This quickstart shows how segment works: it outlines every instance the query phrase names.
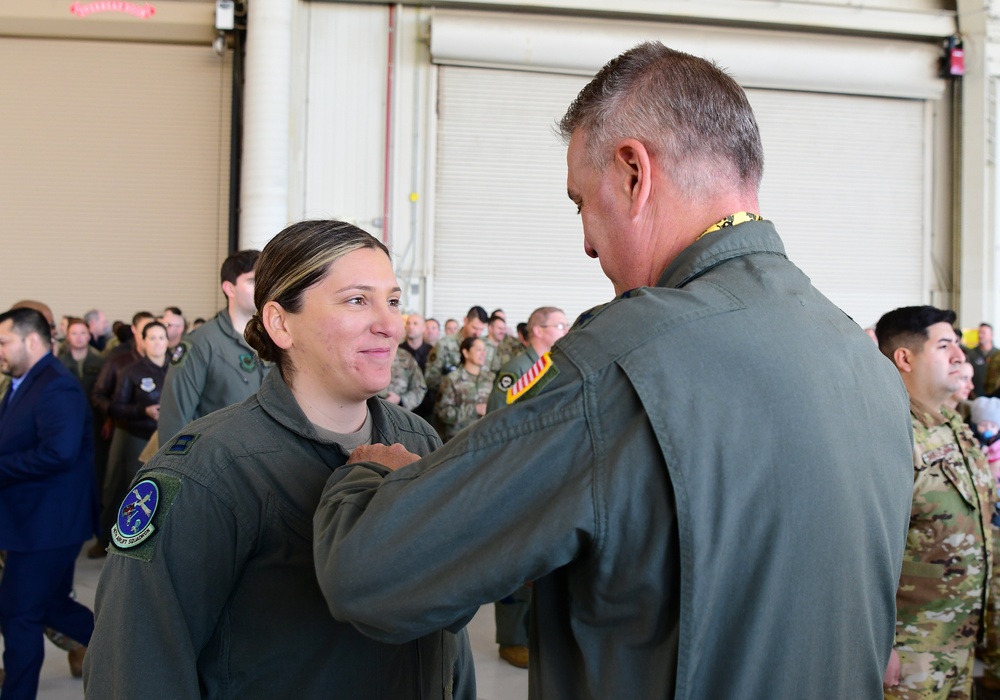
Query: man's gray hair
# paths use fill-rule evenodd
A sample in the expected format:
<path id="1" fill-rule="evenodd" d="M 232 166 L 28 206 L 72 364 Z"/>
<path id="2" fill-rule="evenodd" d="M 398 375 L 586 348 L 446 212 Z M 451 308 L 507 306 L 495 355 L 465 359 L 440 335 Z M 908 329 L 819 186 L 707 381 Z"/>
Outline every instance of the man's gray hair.
<path id="1" fill-rule="evenodd" d="M 737 186 L 743 191 L 757 193 L 763 172 L 763 151 L 758 128 L 746 94 L 734 80 L 715 64 L 701 58 L 667 48 L 661 42 L 645 42 L 611 60 L 579 94 L 559 124 L 560 133 L 568 143 L 575 130 L 581 129 L 586 139 L 587 158 L 594 168 L 603 169 L 611 159 L 614 146 L 622 139 L 635 138 L 667 168 L 675 182 L 689 194 L 710 192 L 712 188 Z"/>

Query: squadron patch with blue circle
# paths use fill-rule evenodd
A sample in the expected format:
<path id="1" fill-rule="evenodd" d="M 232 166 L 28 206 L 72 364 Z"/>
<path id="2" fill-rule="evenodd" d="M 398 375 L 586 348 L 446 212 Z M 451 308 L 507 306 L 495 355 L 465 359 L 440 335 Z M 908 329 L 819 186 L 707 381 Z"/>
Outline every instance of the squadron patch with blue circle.
<path id="1" fill-rule="evenodd" d="M 256 366 L 254 355 L 248 353 L 244 353 L 239 356 L 241 370 L 242 369 L 247 372 L 253 372 Z"/>
<path id="2" fill-rule="evenodd" d="M 125 497 L 118 512 L 117 519 L 111 530 L 111 539 L 116 546 L 122 549 L 127 549 L 138 545 L 150 537 L 155 531 L 152 521 L 160 498 L 158 483 L 151 479 L 144 479 L 135 485 Z"/>

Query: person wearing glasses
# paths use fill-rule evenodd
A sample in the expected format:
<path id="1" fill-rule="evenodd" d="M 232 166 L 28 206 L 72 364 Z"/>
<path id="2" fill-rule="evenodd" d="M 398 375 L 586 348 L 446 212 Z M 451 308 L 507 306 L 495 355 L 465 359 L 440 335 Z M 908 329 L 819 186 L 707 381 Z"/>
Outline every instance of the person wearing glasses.
<path id="1" fill-rule="evenodd" d="M 527 332 L 529 340 L 525 352 L 515 356 L 500 367 L 497 373 L 492 392 L 487 403 L 487 412 L 493 411 L 507 404 L 507 390 L 536 363 L 543 354 L 550 351 L 553 345 L 568 332 L 570 325 L 563 311 L 555 307 L 541 307 L 532 312 L 528 322 Z"/>

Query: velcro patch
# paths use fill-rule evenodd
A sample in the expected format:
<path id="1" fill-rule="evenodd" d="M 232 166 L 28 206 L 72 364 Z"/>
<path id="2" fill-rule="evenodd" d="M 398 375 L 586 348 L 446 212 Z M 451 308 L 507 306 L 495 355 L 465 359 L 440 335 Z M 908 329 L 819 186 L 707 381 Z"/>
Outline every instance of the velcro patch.
<path id="1" fill-rule="evenodd" d="M 953 453 L 958 451 L 958 447 L 953 443 L 925 452 L 921 457 L 922 461 L 927 465 L 930 465 L 944 458 Z"/>
<path id="2" fill-rule="evenodd" d="M 495 384 L 494 389 L 505 393 L 513 386 L 517 379 L 515 374 L 509 372 L 505 372 L 498 375 Z"/>
<path id="3" fill-rule="evenodd" d="M 506 403 L 510 405 L 519 400 L 539 392 L 543 387 L 558 375 L 558 370 L 551 359 L 550 352 L 546 352 L 540 358 L 526 373 L 519 378 L 515 384 L 508 389 Z"/>
<path id="4" fill-rule="evenodd" d="M 256 367 L 254 355 L 249 353 L 244 353 L 239 356 L 240 367 L 243 371 L 252 372 Z"/>
<path id="5" fill-rule="evenodd" d="M 135 485 L 125 497 L 119 509 L 117 519 L 111 530 L 111 539 L 119 549 L 127 549 L 139 545 L 156 531 L 152 519 L 159 503 L 159 484 L 153 479 L 144 479 Z"/>
<path id="6" fill-rule="evenodd" d="M 134 485 L 121 504 L 115 524 L 112 528 L 110 552 L 147 562 L 151 561 L 155 547 L 156 535 L 162 531 L 163 523 L 180 490 L 181 482 L 179 478 L 159 473 L 146 473 L 143 479 Z"/>
<path id="7" fill-rule="evenodd" d="M 178 366 L 182 364 L 186 358 L 189 348 L 187 342 L 181 342 L 172 353 L 170 361 L 171 365 Z"/>
<path id="8" fill-rule="evenodd" d="M 167 455 L 179 456 L 188 454 L 192 446 L 200 436 L 200 434 L 183 434 L 177 436 L 172 444 L 167 449 L 164 454 Z"/>

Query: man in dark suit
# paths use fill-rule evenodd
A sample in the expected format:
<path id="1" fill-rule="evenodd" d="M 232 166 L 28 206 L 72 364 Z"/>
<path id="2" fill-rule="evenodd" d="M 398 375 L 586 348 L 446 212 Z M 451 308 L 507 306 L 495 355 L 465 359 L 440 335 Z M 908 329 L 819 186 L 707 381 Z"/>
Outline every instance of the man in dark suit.
<path id="1" fill-rule="evenodd" d="M 93 612 L 71 599 L 75 561 L 81 545 L 95 533 L 97 512 L 96 489 L 92 460 L 93 450 L 92 419 L 87 399 L 79 383 L 51 353 L 51 329 L 45 318 L 35 310 L 21 308 L 0 314 L 0 372 L 11 377 L 11 387 L 0 404 L 0 549 L 8 551 L 0 587 L 0 630 L 4 639 L 3 663 L 7 674 L 0 697 L 4 700 L 34 699 L 36 695 L 40 670 L 44 659 L 43 627 L 51 627 L 86 645 L 93 631 Z"/>

